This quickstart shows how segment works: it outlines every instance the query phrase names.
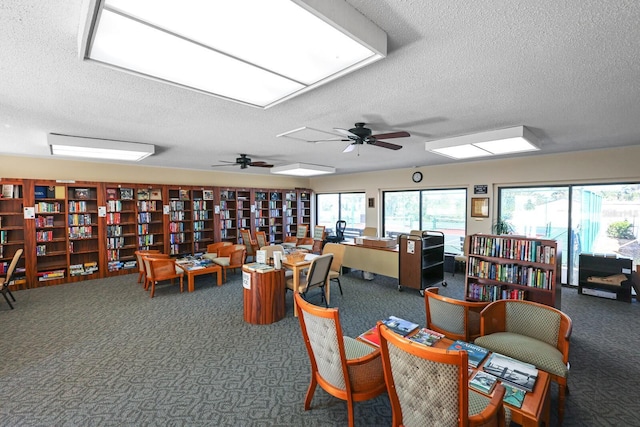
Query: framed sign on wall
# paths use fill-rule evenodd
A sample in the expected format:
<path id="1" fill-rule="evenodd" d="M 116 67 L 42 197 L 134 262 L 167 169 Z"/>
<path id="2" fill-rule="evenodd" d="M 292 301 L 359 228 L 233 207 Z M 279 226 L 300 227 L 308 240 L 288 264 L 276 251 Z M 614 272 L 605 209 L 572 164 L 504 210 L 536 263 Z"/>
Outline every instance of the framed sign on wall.
<path id="1" fill-rule="evenodd" d="M 471 198 L 471 217 L 489 217 L 489 198 L 485 197 L 480 198 Z"/>

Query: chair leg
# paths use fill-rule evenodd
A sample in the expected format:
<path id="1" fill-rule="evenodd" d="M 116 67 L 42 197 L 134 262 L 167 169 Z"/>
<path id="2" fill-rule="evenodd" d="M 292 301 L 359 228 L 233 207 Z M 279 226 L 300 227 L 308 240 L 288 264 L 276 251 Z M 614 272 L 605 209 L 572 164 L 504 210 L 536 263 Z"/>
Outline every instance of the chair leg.
<path id="1" fill-rule="evenodd" d="M 565 399 L 568 392 L 568 387 L 566 378 L 558 378 L 558 388 L 559 392 L 558 399 L 558 421 L 560 425 L 562 425 L 564 414 Z"/>
<path id="2" fill-rule="evenodd" d="M 317 384 L 316 372 L 312 372 L 310 385 L 309 385 L 305 400 L 304 407 L 305 410 L 309 410 L 311 406 L 311 402 L 314 395 Z"/>
<path id="3" fill-rule="evenodd" d="M 2 292 L 5 299 L 7 303 L 10 307 L 11 309 L 15 309 L 14 308 L 9 299 L 6 292 Z M 15 303 L 15 297 L 14 299 L 10 292 L 9 293 L 14 301 Z"/>
<path id="4" fill-rule="evenodd" d="M 154 281 L 151 282 L 151 287 L 150 298 L 153 298 L 154 296 L 156 282 Z"/>
<path id="5" fill-rule="evenodd" d="M 339 279 L 340 278 L 333 278 L 335 279 L 331 279 L 331 281 L 335 281 L 338 283 L 340 294 L 341 292 L 341 296 L 343 296 L 343 292 L 341 287 L 341 283 Z"/>

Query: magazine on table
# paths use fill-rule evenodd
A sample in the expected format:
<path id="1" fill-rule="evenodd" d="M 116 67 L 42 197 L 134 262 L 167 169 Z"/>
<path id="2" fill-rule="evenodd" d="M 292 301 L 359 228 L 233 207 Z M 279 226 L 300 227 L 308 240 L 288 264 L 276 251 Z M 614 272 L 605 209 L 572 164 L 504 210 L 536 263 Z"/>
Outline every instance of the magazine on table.
<path id="1" fill-rule="evenodd" d="M 456 340 L 455 342 L 450 345 L 449 350 L 463 350 L 467 351 L 468 355 L 468 364 L 473 367 L 478 367 L 485 358 L 489 352 L 488 350 L 480 346 L 460 340 Z"/>
<path id="2" fill-rule="evenodd" d="M 505 393 L 502 401 L 511 405 L 519 408 L 522 406 L 526 393 L 525 391 L 521 389 L 507 384 L 503 382 L 503 385 L 505 389 Z"/>
<path id="3" fill-rule="evenodd" d="M 490 394 L 494 387 L 497 382 L 497 378 L 491 374 L 478 370 L 469 382 L 469 386 L 473 388 L 486 394 Z"/>
<path id="4" fill-rule="evenodd" d="M 389 316 L 388 318 L 382 321 L 388 328 L 401 335 L 406 336 L 418 328 L 419 326 L 418 324 L 402 319 L 395 316 Z"/>
<path id="5" fill-rule="evenodd" d="M 511 385 L 526 391 L 532 391 L 539 372 L 534 365 L 519 361 L 515 359 L 493 352 L 483 367 L 484 371 L 496 376 L 502 380 L 504 385 Z"/>
<path id="6" fill-rule="evenodd" d="M 445 335 L 432 330 L 426 328 L 422 328 L 414 334 L 407 338 L 411 340 L 427 346 L 433 346 L 434 343 L 441 339 Z"/>
<path id="7" fill-rule="evenodd" d="M 359 338 L 377 347 L 381 346 L 380 345 L 380 339 L 377 327 L 377 325 L 376 325 L 365 332 L 359 335 L 358 339 Z"/>

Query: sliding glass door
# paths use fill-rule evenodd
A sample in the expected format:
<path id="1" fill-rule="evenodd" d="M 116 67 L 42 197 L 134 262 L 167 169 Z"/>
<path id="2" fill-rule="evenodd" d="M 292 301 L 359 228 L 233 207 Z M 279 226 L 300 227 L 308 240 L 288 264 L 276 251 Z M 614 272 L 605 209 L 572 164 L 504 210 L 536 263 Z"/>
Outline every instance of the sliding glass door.
<path id="1" fill-rule="evenodd" d="M 611 254 L 633 258 L 635 264 L 640 263 L 640 249 L 637 238 L 640 226 L 640 184 L 633 184 L 610 184 L 576 185 L 548 187 L 501 188 L 499 194 L 499 218 L 509 223 L 516 234 L 557 240 L 562 250 L 562 283 L 576 285 L 578 280 L 579 254 L 583 252 Z"/>

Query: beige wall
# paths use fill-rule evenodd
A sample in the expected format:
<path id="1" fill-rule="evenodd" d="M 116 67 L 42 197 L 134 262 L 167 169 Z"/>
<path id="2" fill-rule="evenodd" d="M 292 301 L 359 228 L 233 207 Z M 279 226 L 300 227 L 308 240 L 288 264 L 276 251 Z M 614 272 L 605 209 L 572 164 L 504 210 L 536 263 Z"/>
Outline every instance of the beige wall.
<path id="1" fill-rule="evenodd" d="M 366 192 L 366 198 L 375 198 L 375 208 L 367 208 L 366 226 L 379 227 L 381 220 L 381 195 L 384 190 L 467 188 L 469 197 L 473 197 L 473 186 L 477 184 L 488 184 L 490 201 L 489 219 L 468 218 L 468 233 L 491 232 L 491 225 L 496 208 L 498 187 L 517 185 L 547 185 L 573 183 L 608 182 L 640 182 L 640 145 L 629 147 L 551 155 L 530 156 L 512 159 L 476 161 L 459 164 L 402 169 L 345 175 L 336 175 L 309 179 L 256 174 L 230 173 L 138 166 L 120 165 L 7 156 L 0 156 L 0 178 L 60 179 L 64 180 L 223 186 L 262 188 L 310 188 L 318 193 L 356 191 Z M 422 183 L 416 184 L 411 181 L 411 174 L 418 169 L 424 176 Z"/>
<path id="2" fill-rule="evenodd" d="M 109 182 L 188 185 L 228 186 L 256 188 L 271 188 L 292 189 L 297 187 L 304 188 L 309 188 L 309 178 L 301 178 L 278 176 L 267 174 L 252 174 L 211 171 L 201 171 L 169 168 L 151 167 L 136 165 L 121 165 L 63 160 L 6 156 L 0 155 L 0 178 L 21 178 Z"/>
<path id="3" fill-rule="evenodd" d="M 468 218 L 468 233 L 490 233 L 497 206 L 497 189 L 501 186 L 524 185 L 544 185 L 599 182 L 640 182 L 640 145 L 622 148 L 597 150 L 551 155 L 530 156 L 512 159 L 475 161 L 460 164 L 400 169 L 348 175 L 348 179 L 340 175 L 315 178 L 311 178 L 311 187 L 316 193 L 354 191 L 364 191 L 367 198 L 375 198 L 375 208 L 367 208 L 366 226 L 381 227 L 381 198 L 383 190 L 391 190 L 461 188 L 467 188 L 469 198 L 474 197 L 473 192 L 474 185 L 481 184 L 488 185 L 490 201 L 489 218 Z M 415 170 L 421 171 L 424 177 L 421 183 L 415 185 L 410 178 Z"/>

